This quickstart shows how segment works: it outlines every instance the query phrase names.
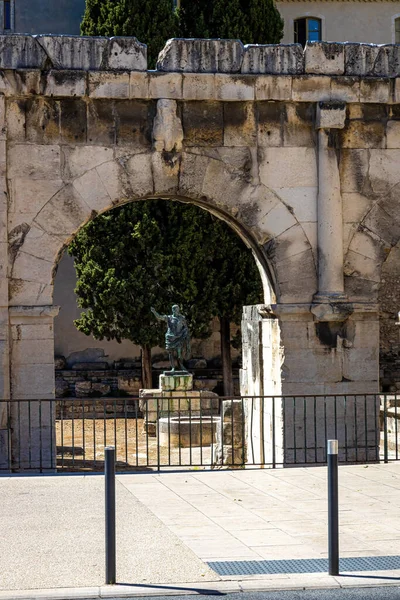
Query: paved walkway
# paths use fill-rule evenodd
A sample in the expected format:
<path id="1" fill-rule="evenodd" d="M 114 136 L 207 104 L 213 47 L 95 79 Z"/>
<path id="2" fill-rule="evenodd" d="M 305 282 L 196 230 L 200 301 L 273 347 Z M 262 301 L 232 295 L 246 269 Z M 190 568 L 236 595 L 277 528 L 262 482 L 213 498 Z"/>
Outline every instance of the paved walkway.
<path id="1" fill-rule="evenodd" d="M 118 534 L 117 579 L 123 586 L 117 589 L 101 588 L 104 578 L 104 482 L 102 476 L 0 477 L 0 591 L 0 599 L 17 595 L 8 590 L 55 588 L 91 587 L 91 592 L 80 590 L 81 597 L 114 596 L 167 592 L 182 593 L 204 588 L 228 591 L 400 583 L 400 568 L 386 570 L 389 558 L 371 571 L 362 570 L 343 573 L 337 579 L 322 573 L 289 573 L 295 563 L 288 563 L 281 574 L 267 575 L 264 568 L 270 561 L 327 558 L 326 487 L 326 468 L 302 469 L 215 471 L 197 471 L 176 473 L 121 475 L 117 478 L 117 518 Z M 400 555 L 400 464 L 340 467 L 340 499 L 341 557 L 392 557 Z M 257 561 L 256 574 L 248 573 L 250 561 Z"/>

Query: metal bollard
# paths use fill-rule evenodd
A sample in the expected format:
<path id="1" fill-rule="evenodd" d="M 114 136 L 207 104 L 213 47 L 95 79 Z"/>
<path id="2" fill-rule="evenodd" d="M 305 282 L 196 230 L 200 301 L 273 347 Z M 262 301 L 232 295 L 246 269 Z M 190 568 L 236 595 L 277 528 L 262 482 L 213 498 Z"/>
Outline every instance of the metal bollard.
<path id="1" fill-rule="evenodd" d="M 115 447 L 105 447 L 105 543 L 106 565 L 106 584 L 116 584 L 116 516 L 115 487 Z"/>
<path id="2" fill-rule="evenodd" d="M 339 524 L 338 479 L 338 440 L 328 440 L 327 445 L 328 479 L 328 541 L 329 575 L 339 575 Z"/>

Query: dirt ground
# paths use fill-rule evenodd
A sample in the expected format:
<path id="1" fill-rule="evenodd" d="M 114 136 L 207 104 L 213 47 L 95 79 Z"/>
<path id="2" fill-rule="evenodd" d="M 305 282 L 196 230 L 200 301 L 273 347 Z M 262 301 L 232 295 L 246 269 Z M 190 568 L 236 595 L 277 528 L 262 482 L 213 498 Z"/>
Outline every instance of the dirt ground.
<path id="1" fill-rule="evenodd" d="M 104 447 L 108 445 L 116 446 L 116 466 L 118 471 L 129 471 L 139 469 L 155 469 L 159 466 L 207 466 L 211 466 L 211 446 L 200 448 L 166 448 L 158 446 L 156 437 L 151 437 L 145 433 L 143 419 L 130 418 L 86 419 L 77 418 L 58 420 L 56 424 L 57 468 L 62 471 L 102 471 L 104 467 Z"/>

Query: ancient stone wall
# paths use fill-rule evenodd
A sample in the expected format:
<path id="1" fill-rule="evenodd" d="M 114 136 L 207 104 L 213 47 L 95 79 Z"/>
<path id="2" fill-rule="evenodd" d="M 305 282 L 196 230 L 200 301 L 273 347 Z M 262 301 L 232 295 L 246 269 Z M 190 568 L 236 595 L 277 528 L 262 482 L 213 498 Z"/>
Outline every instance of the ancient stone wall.
<path id="1" fill-rule="evenodd" d="M 283 361 L 280 376 L 273 385 L 285 394 L 352 394 L 378 391 L 378 363 L 379 341 L 378 298 L 383 263 L 400 238 L 399 184 L 400 132 L 400 46 L 377 46 L 362 44 L 310 43 L 304 52 L 300 45 L 244 46 L 238 41 L 214 40 L 170 40 L 160 55 L 156 71 L 147 71 L 146 47 L 133 38 L 74 38 L 51 36 L 0 36 L 0 158 L 3 193 L 0 249 L 3 254 L 0 291 L 3 380 L 4 398 L 52 398 L 54 394 L 53 341 L 53 283 L 57 261 L 67 243 L 84 223 L 110 208 L 136 199 L 165 198 L 194 203 L 224 219 L 253 250 L 263 278 L 266 308 L 261 311 L 262 320 L 278 322 L 283 352 L 269 352 Z M 259 331 L 272 328 L 265 322 Z"/>

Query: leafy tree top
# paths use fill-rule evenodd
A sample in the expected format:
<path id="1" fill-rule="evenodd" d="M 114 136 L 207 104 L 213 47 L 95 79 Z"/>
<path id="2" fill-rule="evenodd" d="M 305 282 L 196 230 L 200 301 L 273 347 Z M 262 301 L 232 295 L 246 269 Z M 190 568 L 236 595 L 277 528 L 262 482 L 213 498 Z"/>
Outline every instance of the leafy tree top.
<path id="1" fill-rule="evenodd" d="M 239 39 L 244 43 L 279 43 L 283 34 L 283 21 L 273 0 L 181 0 L 180 7 L 175 13 L 172 0 L 86 0 L 86 7 L 81 26 L 81 34 L 91 36 L 134 36 L 148 45 L 148 68 L 154 68 L 159 54 L 168 39 L 174 37 L 186 37 Z"/>
<path id="2" fill-rule="evenodd" d="M 279 43 L 283 34 L 283 20 L 273 0 L 181 0 L 179 15 L 181 33 L 185 37 L 239 39 L 244 43 L 266 44 L 271 43 Z"/>
<path id="3" fill-rule="evenodd" d="M 179 35 L 177 16 L 172 9 L 172 0 L 86 0 L 86 7 L 81 26 L 81 34 L 89 36 L 135 36 L 139 41 L 148 44 L 148 60 L 149 68 L 154 68 L 159 53 L 169 38 Z"/>

